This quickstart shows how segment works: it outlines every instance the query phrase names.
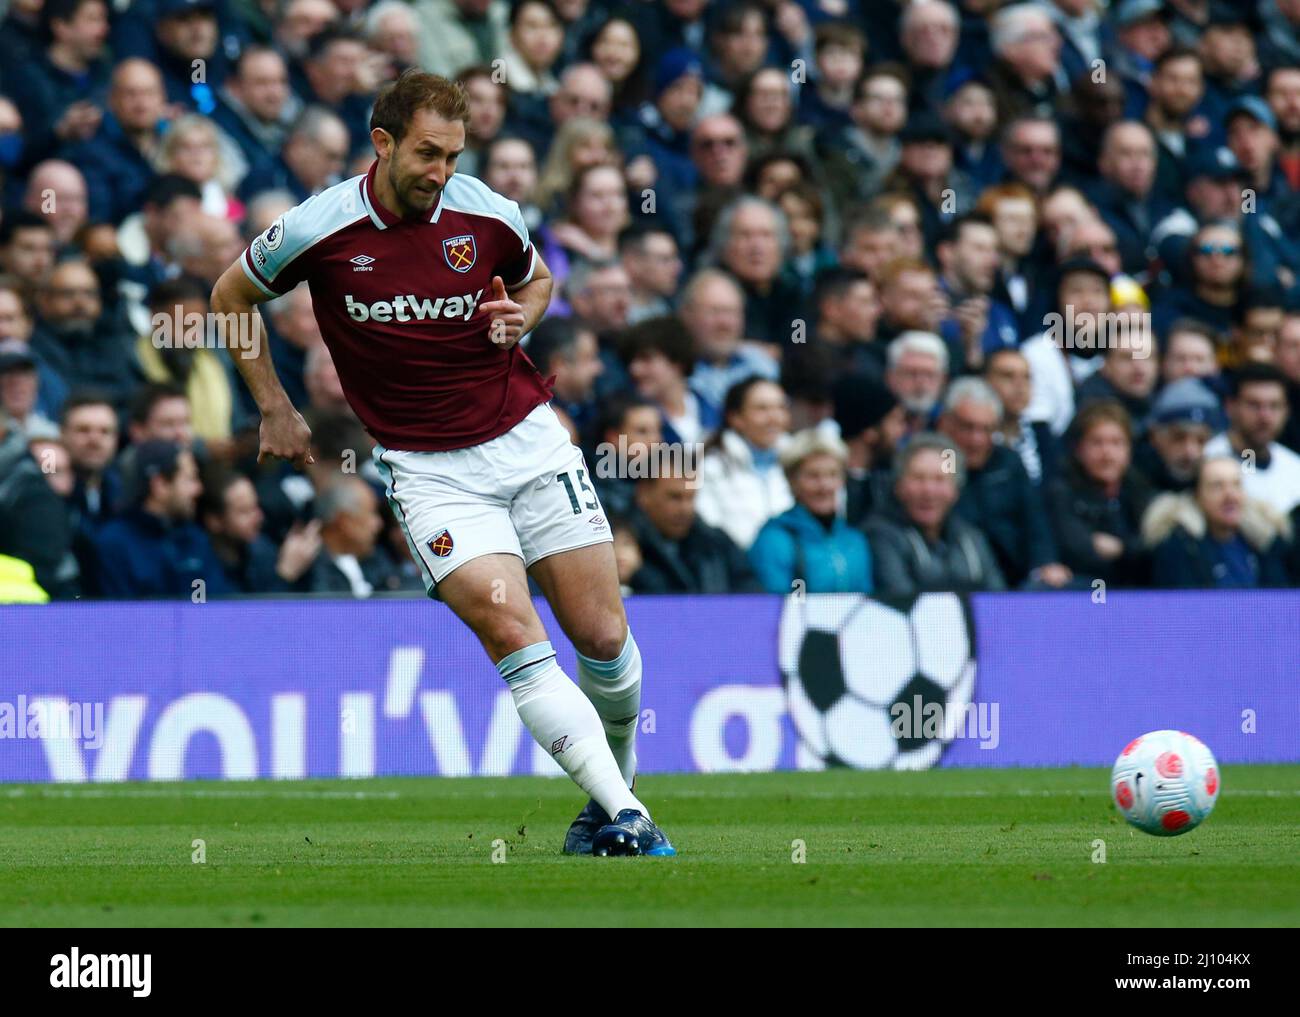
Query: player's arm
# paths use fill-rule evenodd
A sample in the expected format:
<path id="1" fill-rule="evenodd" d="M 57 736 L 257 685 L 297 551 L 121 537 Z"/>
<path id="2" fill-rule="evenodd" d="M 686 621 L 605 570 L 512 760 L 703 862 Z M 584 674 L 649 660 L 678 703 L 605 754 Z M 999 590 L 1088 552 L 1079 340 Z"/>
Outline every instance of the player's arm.
<path id="1" fill-rule="evenodd" d="M 540 322 L 549 304 L 554 280 L 540 255 L 535 253 L 533 269 L 529 281 L 509 289 L 500 276 L 494 276 L 492 281 L 493 299 L 481 306 L 481 310 L 489 316 L 489 336 L 493 342 L 508 348 L 514 345 Z"/>
<path id="2" fill-rule="evenodd" d="M 291 461 L 300 466 L 314 461 L 309 452 L 310 430 L 302 417 L 293 406 L 274 369 L 268 343 L 256 340 L 250 348 L 230 343 L 229 348 L 236 367 L 247 385 L 262 415 L 258 463 L 271 456 Z M 266 334 L 260 322 L 248 316 L 256 315 L 255 305 L 270 298 L 246 275 L 241 263 L 237 260 L 223 274 L 214 286 L 210 303 L 212 313 L 223 315 L 235 314 L 240 316 L 232 320 L 249 323 L 251 331 L 243 333 L 260 337 Z"/>

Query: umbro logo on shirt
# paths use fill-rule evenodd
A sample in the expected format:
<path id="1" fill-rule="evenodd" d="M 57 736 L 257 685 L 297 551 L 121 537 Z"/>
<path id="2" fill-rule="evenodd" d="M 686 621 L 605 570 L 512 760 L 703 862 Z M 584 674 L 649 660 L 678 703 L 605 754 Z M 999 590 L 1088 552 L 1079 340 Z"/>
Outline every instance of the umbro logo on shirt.
<path id="1" fill-rule="evenodd" d="M 367 271 L 373 271 L 372 265 L 376 259 L 366 254 L 361 254 L 349 259 L 354 266 L 354 272 Z"/>
<path id="2" fill-rule="evenodd" d="M 420 321 L 428 319 L 449 318 L 461 318 L 467 322 L 472 316 L 483 292 L 481 288 L 475 293 L 449 297 L 427 298 L 418 298 L 414 295 L 397 295 L 390 299 L 368 303 L 355 300 L 351 294 L 345 295 L 346 308 L 350 317 L 357 322 L 373 321 L 382 323 Z"/>

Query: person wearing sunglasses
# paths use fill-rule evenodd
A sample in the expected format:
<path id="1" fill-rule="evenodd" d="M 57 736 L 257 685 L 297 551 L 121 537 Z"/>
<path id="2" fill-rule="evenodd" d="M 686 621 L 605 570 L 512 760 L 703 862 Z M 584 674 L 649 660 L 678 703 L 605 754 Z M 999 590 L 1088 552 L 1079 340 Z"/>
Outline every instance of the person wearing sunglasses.
<path id="1" fill-rule="evenodd" d="M 1248 258 L 1240 227 L 1233 221 L 1219 220 L 1204 225 L 1197 231 L 1187 249 L 1190 285 L 1170 287 L 1155 303 L 1152 313 L 1153 326 L 1158 335 L 1165 336 L 1170 325 L 1177 319 L 1187 317 L 1202 321 L 1225 335 L 1231 332 L 1235 322 L 1237 309 L 1249 278 Z"/>

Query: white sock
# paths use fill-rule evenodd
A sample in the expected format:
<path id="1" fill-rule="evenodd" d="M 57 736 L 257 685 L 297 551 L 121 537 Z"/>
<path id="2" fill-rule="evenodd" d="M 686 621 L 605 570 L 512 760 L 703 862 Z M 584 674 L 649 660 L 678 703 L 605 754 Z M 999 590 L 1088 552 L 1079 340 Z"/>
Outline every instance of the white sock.
<path id="1" fill-rule="evenodd" d="M 496 666 L 509 687 L 520 718 L 539 744 L 548 751 L 576 783 L 613 818 L 624 809 L 634 809 L 649 817 L 649 811 L 631 792 L 607 743 L 600 718 L 592 704 L 556 663 L 555 653 L 548 640 L 530 645 L 503 658 Z"/>
<path id="2" fill-rule="evenodd" d="M 611 661 L 597 661 L 578 653 L 578 685 L 593 705 L 603 724 L 607 742 L 618 764 L 627 785 L 631 787 L 637 772 L 636 737 L 639 720 L 642 677 L 642 657 L 630 631 L 618 657 Z"/>

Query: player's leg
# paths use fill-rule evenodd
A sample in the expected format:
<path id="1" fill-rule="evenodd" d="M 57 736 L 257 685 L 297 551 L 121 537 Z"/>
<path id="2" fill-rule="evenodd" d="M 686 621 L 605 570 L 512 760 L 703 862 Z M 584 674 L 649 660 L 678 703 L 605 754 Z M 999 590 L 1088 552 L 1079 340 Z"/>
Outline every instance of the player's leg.
<path id="1" fill-rule="evenodd" d="M 636 736 L 640 711 L 642 664 L 640 652 L 629 628 L 620 593 L 612 545 L 604 542 L 551 555 L 535 562 L 529 571 L 549 602 L 562 629 L 578 652 L 578 685 L 592 702 L 601 718 L 610 747 L 630 787 L 637 773 Z"/>
<path id="2" fill-rule="evenodd" d="M 606 742 L 601 720 L 591 703 L 561 669 L 531 600 L 521 559 L 512 555 L 490 554 L 466 562 L 438 582 L 438 595 L 476 634 L 508 686 L 521 719 L 532 735 L 585 791 L 612 817 L 626 808 L 646 812 L 622 778 L 622 773 Z"/>
<path id="3" fill-rule="evenodd" d="M 617 582 L 610 527 L 590 482 L 584 459 L 548 407 L 543 407 L 510 433 L 515 453 L 527 469 L 529 479 L 519 486 L 511 502 L 510 513 L 529 571 L 538 583 L 579 654 L 579 684 L 599 713 L 609 744 L 630 787 L 636 773 L 635 736 L 640 706 L 641 658 L 629 631 Z M 636 814 L 607 813 L 613 822 L 601 825 L 602 817 L 589 806 L 575 821 L 566 840 L 566 850 L 583 850 L 588 843 L 595 850 L 603 833 L 618 840 L 603 853 L 676 853 L 642 808 L 640 822 L 628 818 Z"/>
<path id="4" fill-rule="evenodd" d="M 375 456 L 388 487 L 388 497 L 416 560 L 420 562 L 429 592 L 443 600 L 474 632 L 508 684 L 523 723 L 573 779 L 612 816 L 627 808 L 643 809 L 622 778 L 622 774 L 605 741 L 604 730 L 592 705 L 560 668 L 529 594 L 521 549 L 506 502 L 494 492 L 494 471 L 481 447 L 442 453 L 406 453 L 377 448 Z"/>

